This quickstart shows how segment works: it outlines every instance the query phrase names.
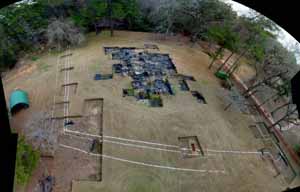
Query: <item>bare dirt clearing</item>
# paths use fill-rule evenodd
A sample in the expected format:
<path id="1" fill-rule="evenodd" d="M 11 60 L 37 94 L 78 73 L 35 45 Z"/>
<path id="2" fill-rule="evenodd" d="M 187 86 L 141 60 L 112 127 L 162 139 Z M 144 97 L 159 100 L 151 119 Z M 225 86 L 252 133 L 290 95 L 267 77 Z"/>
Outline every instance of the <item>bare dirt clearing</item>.
<path id="1" fill-rule="evenodd" d="M 264 147 L 264 143 L 254 135 L 249 127 L 253 122 L 252 118 L 234 109 L 224 112 L 225 101 L 220 96 L 220 83 L 208 69 L 209 57 L 201 51 L 200 47 L 179 41 L 181 39 L 156 40 L 153 34 L 117 31 L 114 38 L 110 38 L 105 32 L 97 36 L 89 35 L 87 44 L 79 48 L 71 49 L 72 55 L 67 66 L 65 61 L 59 61 L 60 56 L 70 52 L 53 55 L 45 55 L 36 62 L 37 68 L 31 72 L 4 82 L 7 97 L 16 86 L 29 92 L 30 100 L 30 108 L 18 114 L 11 119 L 12 126 L 22 133 L 24 123 L 30 121 L 35 113 L 46 111 L 51 113 L 54 105 L 53 99 L 55 95 L 56 103 L 68 101 L 68 104 L 58 104 L 53 115 L 60 118 L 66 114 L 88 116 L 81 124 L 74 118 L 74 125 L 65 127 L 72 132 L 65 131 L 63 120 L 57 120 L 58 138 L 57 149 L 54 155 L 52 172 L 57 182 L 55 191 L 62 192 L 71 190 L 75 192 L 84 191 L 202 191 L 282 191 L 287 185 L 285 181 L 280 175 L 276 178 L 276 172 L 270 162 L 262 159 L 257 150 Z M 128 47 L 143 47 L 145 43 L 156 44 L 160 49 L 151 51 L 169 54 L 176 66 L 179 73 L 188 74 L 194 77 L 196 81 L 188 82 L 191 89 L 199 91 L 205 98 L 208 104 L 200 104 L 190 93 L 177 90 L 175 96 L 163 96 L 164 104 L 163 108 L 150 108 L 129 98 L 122 97 L 122 89 L 130 86 L 130 78 L 115 75 L 112 80 L 98 81 L 93 80 L 95 73 L 112 73 L 112 64 L 117 63 L 104 53 L 103 47 L 111 46 Z M 205 155 L 194 158 L 183 158 L 180 150 L 178 137 L 197 136 Z M 95 179 L 95 175 L 98 169 L 100 156 L 89 154 L 90 139 L 98 138 L 103 140 L 102 182 L 85 181 Z M 99 115 L 93 104 L 85 104 L 84 99 L 103 98 L 103 112 L 101 118 L 94 118 L 93 115 Z M 67 98 L 63 91 L 68 92 L 68 88 L 61 90 L 62 84 L 77 82 L 76 92 L 70 89 Z M 34 186 L 38 179 L 34 177 L 28 186 Z M 37 67 L 44 63 L 48 64 L 47 70 Z M 61 68 L 71 67 L 75 69 L 59 72 Z M 7 79 L 15 76 L 17 72 L 12 72 L 7 75 Z M 229 151 L 248 152 L 255 152 L 250 154 L 244 153 L 233 153 Z M 99 127 L 96 121 L 102 121 L 104 127 Z M 169 146 L 156 145 L 152 143 L 165 144 Z M 62 133 L 67 133 L 74 136 L 67 136 Z M 82 134 L 74 134 L 77 130 Z M 64 147 L 70 146 L 75 149 Z M 98 132 L 100 128 L 104 129 Z"/>

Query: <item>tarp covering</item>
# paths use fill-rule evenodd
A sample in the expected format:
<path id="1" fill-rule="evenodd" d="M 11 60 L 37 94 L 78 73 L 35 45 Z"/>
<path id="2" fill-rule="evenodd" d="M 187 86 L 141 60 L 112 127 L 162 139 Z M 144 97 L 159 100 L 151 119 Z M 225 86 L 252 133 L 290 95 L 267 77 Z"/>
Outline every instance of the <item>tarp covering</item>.
<path id="1" fill-rule="evenodd" d="M 9 102 L 10 106 L 10 111 L 13 112 L 15 111 L 16 110 L 14 109 L 18 107 L 16 106 L 29 107 L 29 103 L 28 94 L 24 91 L 19 89 L 14 91 L 13 91 L 10 96 Z"/>

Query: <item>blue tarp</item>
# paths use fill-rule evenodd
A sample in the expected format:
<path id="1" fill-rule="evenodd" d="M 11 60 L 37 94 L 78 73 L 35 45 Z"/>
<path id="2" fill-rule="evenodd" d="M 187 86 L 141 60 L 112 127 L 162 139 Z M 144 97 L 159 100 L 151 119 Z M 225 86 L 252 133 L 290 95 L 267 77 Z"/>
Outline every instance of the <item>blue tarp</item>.
<path id="1" fill-rule="evenodd" d="M 106 80 L 114 78 L 113 77 L 113 75 L 111 74 L 95 74 L 94 79 L 95 80 Z"/>

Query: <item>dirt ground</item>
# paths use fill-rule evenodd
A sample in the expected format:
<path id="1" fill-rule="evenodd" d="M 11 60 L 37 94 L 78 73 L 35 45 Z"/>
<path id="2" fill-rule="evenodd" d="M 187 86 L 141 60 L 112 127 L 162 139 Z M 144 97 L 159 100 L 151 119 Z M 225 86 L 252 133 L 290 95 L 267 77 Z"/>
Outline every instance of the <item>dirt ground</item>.
<path id="1" fill-rule="evenodd" d="M 71 49 L 72 55 L 69 62 L 74 68 L 70 73 L 69 82 L 79 82 L 75 93 L 69 95 L 69 115 L 85 115 L 84 99 L 103 98 L 103 136 L 114 136 L 103 143 L 102 182 L 88 181 L 96 168 L 97 157 L 69 148 L 62 147 L 59 139 L 54 157 L 53 164 L 49 167 L 58 184 L 54 189 L 58 192 L 101 191 L 165 191 L 222 191 L 226 192 L 237 191 L 281 191 L 287 187 L 287 183 L 280 175 L 276 177 L 276 173 L 271 163 L 257 154 L 233 153 L 228 151 L 254 152 L 264 147 L 263 141 L 256 138 L 249 127 L 253 122 L 252 118 L 235 110 L 224 111 L 225 103 L 220 94 L 220 83 L 208 69 L 209 57 L 203 53 L 198 45 L 192 45 L 179 38 L 159 40 L 155 34 L 118 31 L 112 39 L 105 32 L 97 36 L 90 34 L 86 43 L 82 46 L 75 49 Z M 168 53 L 175 64 L 179 73 L 195 76 L 196 82 L 188 82 L 191 89 L 202 93 L 208 104 L 199 104 L 191 94 L 177 90 L 175 96 L 163 96 L 164 108 L 150 108 L 130 98 L 122 98 L 122 89 L 128 87 L 130 81 L 129 77 L 114 76 L 113 80 L 97 81 L 92 80 L 95 73 L 111 73 L 111 65 L 116 62 L 104 53 L 103 46 L 143 47 L 145 43 L 155 43 L 159 48 L 161 53 Z M 7 98 L 14 88 L 20 88 L 28 91 L 30 100 L 30 108 L 19 113 L 11 119 L 11 125 L 20 133 L 26 134 L 23 127 L 32 117 L 36 113 L 43 111 L 52 112 L 55 94 L 56 102 L 63 101 L 63 96 L 59 96 L 65 75 L 56 66 L 63 67 L 58 58 L 67 52 L 42 55 L 37 61 L 33 61 L 27 64 L 35 66 L 32 70 L 24 72 L 13 71 L 7 74 L 4 81 L 4 86 Z M 175 146 L 179 146 L 178 137 L 197 136 L 201 145 L 205 152 L 204 157 L 183 158 L 180 153 L 169 150 L 160 150 L 156 149 L 170 149 L 171 147 L 143 143 L 143 149 L 141 142 L 151 142 Z M 92 138 L 87 136 L 81 138 L 73 137 L 74 141 L 61 143 L 86 151 L 89 149 L 82 146 Z M 32 191 L 39 178 L 40 166 L 24 191 Z M 94 125 L 84 126 L 79 130 L 83 133 L 99 135 L 94 129 L 88 129 Z M 58 127 L 58 138 L 64 137 L 63 122 Z M 115 137 L 136 140 L 140 142 L 116 139 Z M 55 112 L 53 116 L 61 116 L 63 112 Z M 189 171 L 185 169 L 194 170 L 198 171 Z"/>

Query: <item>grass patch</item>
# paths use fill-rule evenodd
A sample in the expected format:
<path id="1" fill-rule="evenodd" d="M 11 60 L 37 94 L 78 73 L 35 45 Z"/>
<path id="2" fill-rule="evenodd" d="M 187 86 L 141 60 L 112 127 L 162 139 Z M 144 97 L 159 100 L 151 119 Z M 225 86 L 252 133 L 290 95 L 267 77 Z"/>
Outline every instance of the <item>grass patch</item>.
<path id="1" fill-rule="evenodd" d="M 174 95 L 176 95 L 179 89 L 180 88 L 176 85 L 171 84 L 171 88 Z"/>
<path id="2" fill-rule="evenodd" d="M 110 31 L 108 30 L 103 30 L 105 31 L 101 31 L 100 35 L 103 37 L 110 37 L 111 35 Z"/>
<path id="3" fill-rule="evenodd" d="M 25 138 L 21 136 L 18 140 L 17 150 L 16 163 L 15 178 L 16 176 L 16 183 L 23 186 L 28 182 L 32 174 L 38 163 L 40 155 L 38 151 L 34 150 L 32 146 L 26 143 Z"/>
<path id="4" fill-rule="evenodd" d="M 36 56 L 32 56 L 31 59 L 31 61 L 36 61 L 40 59 L 40 57 Z"/>
<path id="5" fill-rule="evenodd" d="M 148 99 L 155 100 L 160 100 L 161 98 L 159 94 L 150 94 L 150 98 Z"/>
<path id="6" fill-rule="evenodd" d="M 134 96 L 135 94 L 135 92 L 133 88 L 129 88 L 128 90 L 127 88 L 128 96 Z"/>
<path id="7" fill-rule="evenodd" d="M 98 73 L 99 71 L 99 67 L 100 69 L 99 63 L 95 63 L 93 64 L 88 66 L 88 70 L 93 72 Z"/>
<path id="8" fill-rule="evenodd" d="M 129 176 L 126 180 L 126 185 L 127 183 L 126 190 L 126 191 L 131 192 L 156 192 L 161 191 L 161 187 L 158 178 L 157 178 L 153 176 L 141 175 L 137 175 L 135 176 Z"/>
<path id="9" fill-rule="evenodd" d="M 162 107 L 163 105 L 162 99 L 160 95 L 158 94 L 150 94 L 149 97 L 149 103 L 151 107 Z"/>
<path id="10" fill-rule="evenodd" d="M 48 71 L 49 67 L 51 66 L 46 63 L 41 63 L 40 62 L 39 67 L 40 70 L 46 72 L 44 71 Z"/>
<path id="11" fill-rule="evenodd" d="M 295 146 L 294 144 L 294 150 L 299 157 L 300 157 L 300 144 L 296 144 Z"/>
<path id="12" fill-rule="evenodd" d="M 62 50 L 53 49 L 49 50 L 49 53 L 52 55 L 57 55 L 62 53 L 64 51 Z"/>
<path id="13" fill-rule="evenodd" d="M 201 83 L 207 85 L 205 84 L 209 84 L 209 81 L 205 80 L 201 80 Z"/>

